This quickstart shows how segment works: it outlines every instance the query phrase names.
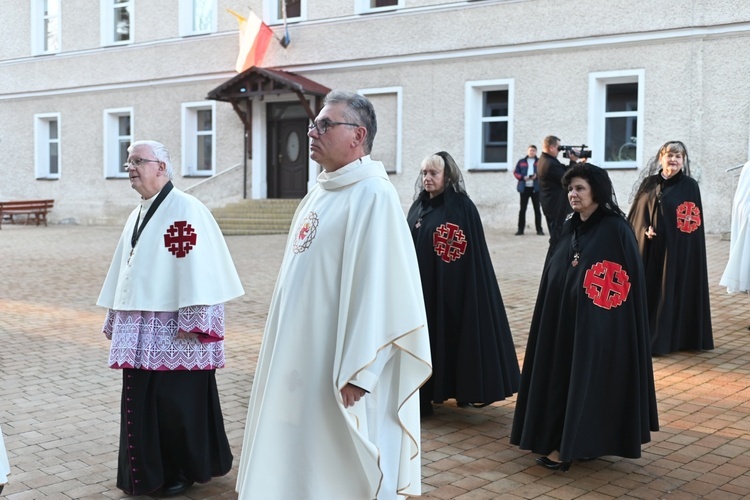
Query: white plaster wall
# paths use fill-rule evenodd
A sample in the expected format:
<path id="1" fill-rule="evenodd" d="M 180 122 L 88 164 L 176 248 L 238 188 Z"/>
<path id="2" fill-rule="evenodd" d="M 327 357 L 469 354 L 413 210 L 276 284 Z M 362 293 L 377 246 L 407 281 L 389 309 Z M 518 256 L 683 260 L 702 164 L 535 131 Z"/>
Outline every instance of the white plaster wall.
<path id="1" fill-rule="evenodd" d="M 750 83 L 741 74 L 750 68 L 750 62 L 738 56 L 737 64 L 726 64 L 735 54 L 750 53 L 750 36 L 725 39 L 584 50 L 551 59 L 549 54 L 402 65 L 355 71 L 315 72 L 314 79 L 332 87 L 349 88 L 402 85 L 404 89 L 403 173 L 390 178 L 398 189 L 405 207 L 410 203 L 420 161 L 424 156 L 442 149 L 448 150 L 461 165 L 464 154 L 464 81 L 513 78 L 515 82 L 514 143 L 511 147 L 513 162 L 524 155 L 527 144 L 534 143 L 540 148 L 543 137 L 550 134 L 560 136 L 566 144 L 587 142 L 588 73 L 600 71 L 639 68 L 645 69 L 645 113 L 643 166 L 665 140 L 682 139 L 690 151 L 694 174 L 699 178 L 704 196 L 706 224 L 711 232 L 728 229 L 732 181 L 723 171 L 727 167 L 745 161 L 748 139 Z M 467 188 L 482 213 L 486 225 L 515 229 L 519 200 L 512 171 L 504 172 L 463 172 Z M 635 170 L 611 170 L 611 174 L 621 207 L 627 211 L 629 194 L 640 173 Z M 545 68 L 553 76 L 541 82 L 536 68 Z M 377 156 L 378 142 L 376 138 L 373 156 Z M 748 96 L 736 100 L 730 96 Z M 731 92 L 719 91 L 730 86 Z"/>
<path id="2" fill-rule="evenodd" d="M 128 179 L 105 179 L 103 173 L 103 124 L 102 110 L 110 108 L 133 107 L 132 130 L 135 140 L 150 139 L 165 143 L 171 154 L 176 186 L 183 189 L 200 181 L 200 177 L 183 178 L 181 174 L 182 159 L 181 154 L 181 105 L 185 102 L 204 101 L 207 83 L 201 83 L 65 95 L 0 103 L 3 116 L 18 116 L 18 121 L 0 120 L 0 157 L 13 158 L 12 162 L 0 162 L 0 177 L 3 187 L 0 193 L 6 199 L 51 198 L 56 200 L 54 209 L 50 216 L 51 221 L 67 220 L 83 224 L 99 224 L 122 220 L 137 202 L 138 195 L 131 189 Z M 60 113 L 61 168 L 59 180 L 35 180 L 34 169 L 33 118 L 35 113 Z M 242 130 L 238 125 L 239 121 L 229 105 L 216 106 L 217 150 L 217 172 L 221 171 L 242 161 Z M 229 201 L 241 197 L 241 184 L 224 193 Z M 208 87 L 219 85 L 223 80 L 209 82 Z M 210 193 L 213 202 L 216 194 Z"/>
<path id="3" fill-rule="evenodd" d="M 512 165 L 532 142 L 541 147 L 543 136 L 554 133 L 570 144 L 588 140 L 588 73 L 639 68 L 645 72 L 645 114 L 643 122 L 644 164 L 664 141 L 678 138 L 686 143 L 703 192 L 706 226 L 710 232 L 727 231 L 734 182 L 723 170 L 747 160 L 750 129 L 750 14 L 745 0 L 635 0 L 627 3 L 565 0 L 485 0 L 480 2 L 407 0 L 402 11 L 354 16 L 354 0 L 308 1 L 307 21 L 289 25 L 292 43 L 287 49 L 272 41 L 265 64 L 296 72 L 330 87 L 347 89 L 401 87 L 403 99 L 403 138 L 402 173 L 391 176 L 405 208 L 410 205 L 421 159 L 444 148 L 462 165 L 464 155 L 465 81 L 514 79 L 514 141 L 510 146 Z M 99 48 L 99 3 L 91 0 L 64 0 L 62 54 L 30 57 L 29 3 L 11 1 L 0 16 L 0 156 L 14 161 L 0 163 L 0 196 L 7 198 L 53 197 L 58 201 L 51 220 L 72 219 L 82 223 L 121 222 L 137 198 L 126 180 L 105 180 L 102 175 L 102 109 L 133 106 L 135 139 L 151 138 L 164 142 L 172 152 L 177 173 L 175 184 L 182 189 L 199 181 L 180 177 L 181 132 L 180 104 L 204 100 L 206 93 L 232 76 L 237 47 L 237 21 L 223 9 L 230 8 L 245 16 L 248 7 L 261 14 L 264 1 L 219 0 L 218 34 L 178 38 L 177 0 L 162 2 L 136 1 L 133 45 Z M 512 172 L 464 172 L 468 191 L 480 209 L 486 225 L 515 230 L 519 199 Z M 60 181 L 35 181 L 33 169 L 33 114 L 44 112 L 61 112 L 62 158 Z M 228 103 L 217 103 L 217 169 L 223 170 L 243 161 L 243 127 Z M 638 171 L 610 171 L 623 209 Z M 218 198 L 216 189 L 202 188 L 212 203 Z M 378 139 L 372 156 L 377 157 Z"/>

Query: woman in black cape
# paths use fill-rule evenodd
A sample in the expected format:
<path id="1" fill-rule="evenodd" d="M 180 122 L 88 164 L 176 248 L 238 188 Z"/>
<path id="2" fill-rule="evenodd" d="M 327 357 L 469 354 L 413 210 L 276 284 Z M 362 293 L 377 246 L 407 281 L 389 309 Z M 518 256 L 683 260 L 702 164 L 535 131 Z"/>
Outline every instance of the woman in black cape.
<path id="1" fill-rule="evenodd" d="M 658 431 L 658 422 L 647 318 L 643 268 L 633 232 L 615 200 L 611 182 L 605 170 L 592 165 L 580 162 L 564 174 L 563 180 L 573 212 L 563 224 L 561 236 L 549 252 L 542 276 L 527 345 L 510 442 L 540 455 L 536 462 L 545 467 L 566 471 L 574 459 L 589 459 L 607 455 L 640 458 L 642 444 L 650 441 L 650 431 Z"/>
<path id="2" fill-rule="evenodd" d="M 517 357 L 497 280 L 488 250 L 480 217 L 475 206 L 466 193 L 460 171 L 454 160 L 448 153 L 442 151 L 423 159 L 415 189 L 416 195 L 407 217 L 416 248 L 428 321 L 433 367 L 433 376 L 421 389 L 422 416 L 433 412 L 432 404 L 454 398 L 460 406 L 483 406 L 510 396 L 517 391 L 520 376 Z"/>
<path id="3" fill-rule="evenodd" d="M 679 141 L 669 141 L 660 148 L 657 156 L 651 159 L 645 172 L 648 176 L 640 182 L 627 217 L 634 229 L 645 268 L 649 318 L 652 343 L 652 355 L 662 355 L 682 350 L 709 350 L 714 348 L 710 310 L 703 210 L 699 185 L 691 176 L 689 159 L 685 145 Z"/>

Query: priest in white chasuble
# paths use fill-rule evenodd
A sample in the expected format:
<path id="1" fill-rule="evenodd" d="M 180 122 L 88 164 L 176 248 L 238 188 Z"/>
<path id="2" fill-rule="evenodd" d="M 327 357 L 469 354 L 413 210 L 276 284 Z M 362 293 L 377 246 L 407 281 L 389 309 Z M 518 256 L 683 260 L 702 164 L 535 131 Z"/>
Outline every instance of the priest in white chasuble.
<path id="1" fill-rule="evenodd" d="M 292 224 L 270 308 L 250 400 L 237 484 L 239 499 L 317 500 L 390 499 L 421 494 L 419 388 L 431 375 L 429 342 L 417 260 L 401 204 L 381 162 L 369 157 L 377 127 L 374 109 L 366 98 L 349 92 L 332 91 L 309 131 L 311 158 L 323 167 L 316 184 L 300 204 Z"/>
<path id="2" fill-rule="evenodd" d="M 214 370 L 224 366 L 224 303 L 244 293 L 225 241 L 209 210 L 197 199 L 174 188 L 171 182 L 172 168 L 168 150 L 161 144 L 152 140 L 131 143 L 127 165 L 131 185 L 141 196 L 140 204 L 129 217 L 118 244 L 97 304 L 108 309 L 103 331 L 111 341 L 109 367 L 123 370 L 120 443 L 116 486 L 130 495 L 174 496 L 183 493 L 196 482 L 204 483 L 231 470 L 233 458 L 225 431 Z"/>
<path id="3" fill-rule="evenodd" d="M 739 179 L 738 185 L 733 198 L 731 220 L 731 237 L 728 261 L 721 279 L 720 284 L 727 287 L 728 293 L 735 293 L 739 292 L 750 294 L 750 160 L 743 167 Z"/>

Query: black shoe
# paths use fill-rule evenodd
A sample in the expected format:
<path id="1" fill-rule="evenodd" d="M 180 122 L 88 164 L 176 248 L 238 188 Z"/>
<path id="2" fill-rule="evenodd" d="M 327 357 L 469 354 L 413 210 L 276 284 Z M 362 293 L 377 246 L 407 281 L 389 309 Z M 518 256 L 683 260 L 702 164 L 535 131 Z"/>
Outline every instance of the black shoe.
<path id="1" fill-rule="evenodd" d="M 476 408 L 483 408 L 487 406 L 492 403 L 472 403 L 457 401 L 457 406 L 461 408 L 465 408 L 469 407 Z"/>
<path id="2" fill-rule="evenodd" d="M 542 231 L 544 230 L 539 229 L 541 230 L 537 230 L 537 235 L 539 235 L 543 236 L 546 234 Z"/>
<path id="3" fill-rule="evenodd" d="M 185 479 L 186 478 L 181 478 L 167 484 L 162 488 L 161 493 L 161 497 L 171 497 L 176 496 L 181 494 L 191 487 L 194 483 L 194 481 Z"/>
<path id="4" fill-rule="evenodd" d="M 557 462 L 552 460 L 547 457 L 539 457 L 535 459 L 538 464 L 550 470 L 558 470 L 562 472 L 566 472 L 570 469 L 571 462 Z"/>
<path id="5" fill-rule="evenodd" d="M 522 231 L 518 231 L 514 234 L 517 235 L 522 235 L 525 233 Z"/>

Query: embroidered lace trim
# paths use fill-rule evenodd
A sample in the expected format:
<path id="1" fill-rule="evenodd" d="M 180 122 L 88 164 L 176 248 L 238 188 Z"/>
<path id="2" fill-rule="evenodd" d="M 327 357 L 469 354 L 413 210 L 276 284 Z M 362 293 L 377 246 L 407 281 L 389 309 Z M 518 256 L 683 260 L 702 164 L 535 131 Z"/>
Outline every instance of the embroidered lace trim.
<path id="1" fill-rule="evenodd" d="M 109 356 L 109 366 L 116 369 L 131 368 L 150 370 L 209 370 L 223 367 L 225 362 L 223 341 L 225 329 L 223 304 L 207 306 L 191 306 L 172 312 L 126 311 L 109 310 L 103 328 L 104 335 L 112 341 Z"/>

